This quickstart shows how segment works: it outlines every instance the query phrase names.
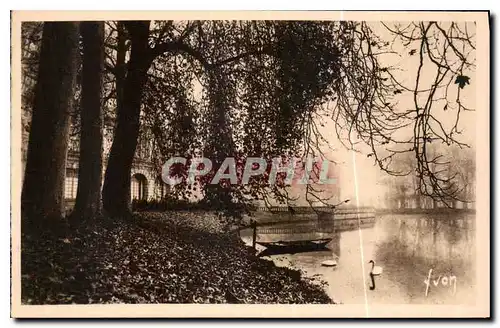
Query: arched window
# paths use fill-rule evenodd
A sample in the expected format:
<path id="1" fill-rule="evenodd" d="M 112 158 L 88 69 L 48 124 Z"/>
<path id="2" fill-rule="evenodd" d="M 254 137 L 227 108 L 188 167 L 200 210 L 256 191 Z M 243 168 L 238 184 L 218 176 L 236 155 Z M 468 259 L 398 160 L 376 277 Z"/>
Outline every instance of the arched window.
<path id="1" fill-rule="evenodd" d="M 131 180 L 131 196 L 132 200 L 136 199 L 139 200 L 143 200 L 147 199 L 147 181 L 146 177 L 142 174 L 137 173 L 139 174 L 134 174 Z"/>

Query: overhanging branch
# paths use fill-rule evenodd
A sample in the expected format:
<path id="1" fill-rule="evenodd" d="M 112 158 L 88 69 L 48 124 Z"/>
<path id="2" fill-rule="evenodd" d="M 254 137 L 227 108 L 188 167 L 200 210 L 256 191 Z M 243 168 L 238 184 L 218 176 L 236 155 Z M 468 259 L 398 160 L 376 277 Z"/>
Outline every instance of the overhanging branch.
<path id="1" fill-rule="evenodd" d="M 218 67 L 235 62 L 246 57 L 251 56 L 265 54 L 272 55 L 272 51 L 268 48 L 265 48 L 261 50 L 256 50 L 245 52 L 229 58 L 224 59 L 214 63 L 210 63 L 203 55 L 201 52 L 193 48 L 187 44 L 179 41 L 169 42 L 159 44 L 152 48 L 151 53 L 151 59 L 153 60 L 164 53 L 168 52 L 175 53 L 177 52 L 186 54 L 197 60 L 206 70 L 210 70 L 214 68 Z"/>

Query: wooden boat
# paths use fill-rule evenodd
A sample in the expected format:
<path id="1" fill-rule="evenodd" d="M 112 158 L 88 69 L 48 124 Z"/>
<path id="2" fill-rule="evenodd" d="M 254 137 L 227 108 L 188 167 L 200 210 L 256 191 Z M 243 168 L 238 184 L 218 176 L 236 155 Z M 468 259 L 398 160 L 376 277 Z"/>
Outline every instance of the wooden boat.
<path id="1" fill-rule="evenodd" d="M 309 240 L 287 241 L 265 242 L 255 241 L 259 244 L 269 249 L 290 248 L 304 249 L 305 248 L 318 249 L 325 248 L 328 243 L 333 239 L 331 238 L 326 238 L 324 239 Z"/>

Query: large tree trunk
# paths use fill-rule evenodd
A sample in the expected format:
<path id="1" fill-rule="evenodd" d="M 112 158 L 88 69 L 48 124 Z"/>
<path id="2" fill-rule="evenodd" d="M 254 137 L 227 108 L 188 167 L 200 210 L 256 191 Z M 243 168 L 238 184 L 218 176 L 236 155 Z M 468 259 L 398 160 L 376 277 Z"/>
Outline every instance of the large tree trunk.
<path id="1" fill-rule="evenodd" d="M 141 100 L 147 73 L 151 60 L 148 43 L 149 29 L 149 21 L 146 22 L 129 22 L 125 23 L 131 38 L 131 51 L 127 74 L 123 88 L 123 103 L 118 108 L 114 139 L 111 149 L 106 170 L 103 191 L 103 207 L 110 216 L 121 216 L 130 214 L 130 192 L 131 170 L 139 132 Z"/>
<path id="2" fill-rule="evenodd" d="M 22 216 L 32 222 L 37 221 L 42 218 L 62 218 L 64 214 L 64 200 L 63 193 L 65 178 L 65 168 L 68 145 L 70 113 L 73 101 L 76 72 L 76 59 L 78 47 L 78 23 L 72 22 L 48 22 L 44 24 L 37 83 L 35 91 L 31 131 L 29 137 L 27 159 L 22 195 Z"/>
<path id="3" fill-rule="evenodd" d="M 77 196 L 73 216 L 79 218 L 91 219 L 96 216 L 100 215 L 101 207 L 102 154 L 102 142 L 103 138 L 102 123 L 101 92 L 102 77 L 104 54 L 104 45 L 103 41 L 104 29 L 104 22 L 81 22 L 81 29 L 83 48 L 82 87 L 82 100 L 80 113 L 81 119 L 79 168 Z"/>

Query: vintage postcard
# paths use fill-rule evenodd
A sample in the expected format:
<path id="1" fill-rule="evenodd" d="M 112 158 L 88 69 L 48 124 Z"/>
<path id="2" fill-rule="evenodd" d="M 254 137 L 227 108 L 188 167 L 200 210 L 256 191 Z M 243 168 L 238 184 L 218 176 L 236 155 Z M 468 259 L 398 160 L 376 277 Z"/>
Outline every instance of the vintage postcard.
<path id="1" fill-rule="evenodd" d="M 489 12 L 382 12 L 330 11 L 166 12 L 13 11 L 12 16 L 12 158 L 12 280 L 11 315 L 16 318 L 110 317 L 219 318 L 363 318 L 490 317 L 490 171 L 489 162 L 490 64 Z"/>

